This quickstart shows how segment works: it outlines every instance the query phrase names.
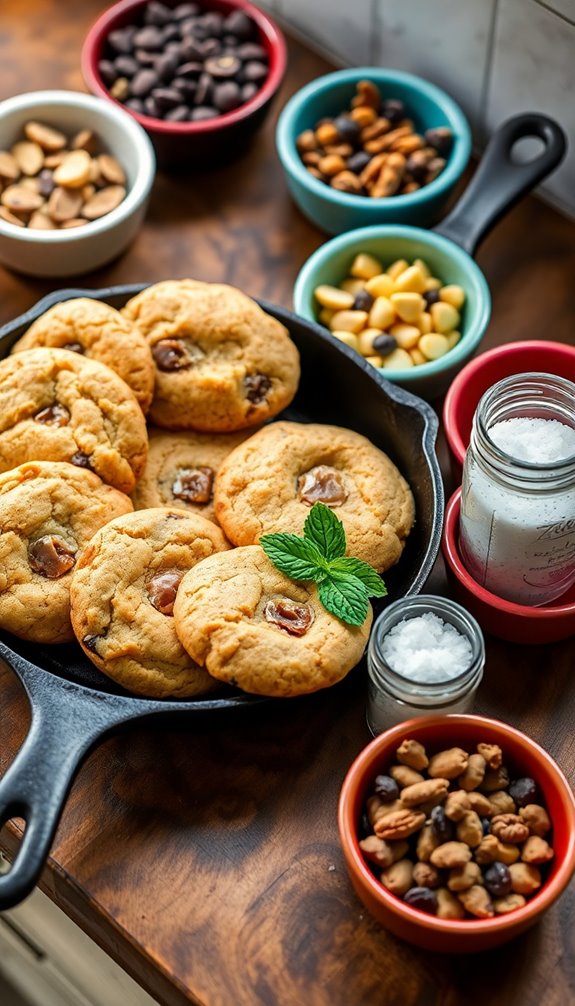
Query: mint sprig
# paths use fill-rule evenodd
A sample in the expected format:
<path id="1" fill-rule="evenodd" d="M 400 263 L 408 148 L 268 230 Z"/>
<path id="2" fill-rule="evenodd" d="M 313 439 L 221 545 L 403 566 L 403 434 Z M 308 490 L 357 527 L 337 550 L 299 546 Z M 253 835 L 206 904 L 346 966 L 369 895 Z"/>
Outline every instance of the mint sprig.
<path id="1" fill-rule="evenodd" d="M 305 521 L 303 537 L 288 533 L 275 533 L 262 536 L 260 543 L 265 553 L 277 569 L 293 580 L 312 581 L 318 584 L 319 599 L 324 607 L 342 621 L 352 625 L 362 625 L 369 612 L 369 596 L 381 597 L 387 594 L 384 582 L 374 568 L 358 558 L 345 556 L 346 538 L 343 524 L 328 506 L 317 501 L 312 507 Z"/>

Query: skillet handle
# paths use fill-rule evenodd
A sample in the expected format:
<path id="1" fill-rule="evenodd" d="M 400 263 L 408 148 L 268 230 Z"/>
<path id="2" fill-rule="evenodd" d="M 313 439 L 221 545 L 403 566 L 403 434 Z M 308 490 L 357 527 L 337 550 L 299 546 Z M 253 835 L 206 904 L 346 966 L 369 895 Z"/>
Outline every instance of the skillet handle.
<path id="1" fill-rule="evenodd" d="M 0 879 L 0 911 L 13 907 L 33 890 L 46 861 L 70 786 L 81 763 L 91 747 L 112 728 L 132 718 L 122 700 L 110 709 L 101 700 L 98 693 L 90 694 L 32 665 L 0 643 L 0 655 L 16 672 L 26 690 L 32 710 L 31 726 L 22 746 L 0 783 L 0 827 L 14 817 L 23 817 L 26 823 L 25 832 L 12 866 Z"/>
<path id="2" fill-rule="evenodd" d="M 565 133 L 555 121 L 544 115 L 536 113 L 519 114 L 506 121 L 493 134 L 480 161 L 479 166 L 461 198 L 449 215 L 435 227 L 434 231 L 452 240 L 471 255 L 501 217 L 525 195 L 557 167 L 565 154 L 567 143 Z M 514 143 L 525 137 L 537 137 L 544 142 L 544 151 L 527 163 L 517 163 L 512 160 L 511 154 Z"/>

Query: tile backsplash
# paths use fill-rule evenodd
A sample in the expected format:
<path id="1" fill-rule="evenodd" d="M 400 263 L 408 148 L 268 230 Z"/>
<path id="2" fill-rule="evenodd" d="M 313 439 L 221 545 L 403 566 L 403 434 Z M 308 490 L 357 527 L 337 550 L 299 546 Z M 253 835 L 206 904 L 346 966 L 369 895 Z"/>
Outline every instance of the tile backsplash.
<path id="1" fill-rule="evenodd" d="M 262 4 L 313 45 L 329 55 L 339 65 L 385 65 L 422 75 L 444 89 L 458 101 L 470 120 L 478 147 L 482 147 L 492 130 L 508 117 L 523 111 L 544 112 L 557 120 L 563 127 L 571 144 L 563 164 L 541 188 L 542 195 L 568 215 L 575 217 L 575 104 L 571 98 L 575 88 L 575 0 L 435 0 L 425 3 L 419 0 L 313 0 L 263 0 Z"/>

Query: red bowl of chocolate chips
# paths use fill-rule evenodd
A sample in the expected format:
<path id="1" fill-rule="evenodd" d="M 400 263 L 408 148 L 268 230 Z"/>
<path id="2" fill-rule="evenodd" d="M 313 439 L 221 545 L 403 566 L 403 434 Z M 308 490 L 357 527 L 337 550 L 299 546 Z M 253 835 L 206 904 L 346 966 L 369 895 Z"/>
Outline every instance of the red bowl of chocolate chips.
<path id="1" fill-rule="evenodd" d="M 82 71 L 86 84 L 94 94 L 121 105 L 146 129 L 155 147 L 160 165 L 188 173 L 235 158 L 263 122 L 285 75 L 286 49 L 284 37 L 272 19 L 246 0 L 215 0 L 179 3 L 156 0 L 122 0 L 103 13 L 88 32 L 82 51 Z"/>

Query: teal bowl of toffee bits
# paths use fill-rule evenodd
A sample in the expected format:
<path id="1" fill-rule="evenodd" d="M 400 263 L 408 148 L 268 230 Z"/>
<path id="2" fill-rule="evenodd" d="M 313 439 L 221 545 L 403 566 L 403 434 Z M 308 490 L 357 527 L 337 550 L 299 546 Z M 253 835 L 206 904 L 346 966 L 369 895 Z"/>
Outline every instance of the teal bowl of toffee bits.
<path id="1" fill-rule="evenodd" d="M 338 71 L 314 80 L 299 91 L 288 101 L 279 118 L 276 135 L 277 149 L 291 195 L 301 210 L 310 220 L 327 233 L 336 234 L 355 228 L 378 224 L 398 223 L 427 227 L 439 219 L 452 190 L 467 165 L 471 150 L 471 131 L 464 114 L 452 98 L 439 88 L 417 76 L 385 68 L 361 67 Z M 445 163 L 435 177 L 421 165 L 416 180 L 407 168 L 405 188 L 409 191 L 386 195 L 369 195 L 367 187 L 358 192 L 341 190 L 333 185 L 346 184 L 341 172 L 362 164 L 351 159 L 360 153 L 374 164 L 379 146 L 386 147 L 385 134 L 366 141 L 371 151 L 364 151 L 364 140 L 352 135 L 346 136 L 344 120 L 341 135 L 326 136 L 320 150 L 322 156 L 339 150 L 345 164 L 340 163 L 339 181 L 335 181 L 336 174 L 324 175 L 314 163 L 314 150 L 308 150 L 307 165 L 302 159 L 306 152 L 300 138 L 321 126 L 322 122 L 347 119 L 348 129 L 352 102 L 358 98 L 358 84 L 366 80 L 378 90 L 364 91 L 378 120 L 361 127 L 377 134 L 380 128 L 396 133 L 398 146 L 410 167 L 409 133 L 424 137 L 428 130 L 450 131 L 448 149 L 437 150 Z M 387 113 L 389 125 L 377 126 Z M 414 163 L 426 159 L 420 149 Z M 380 189 L 371 192 L 389 192 L 385 185 Z M 382 98 L 377 107 L 377 91 Z"/>

